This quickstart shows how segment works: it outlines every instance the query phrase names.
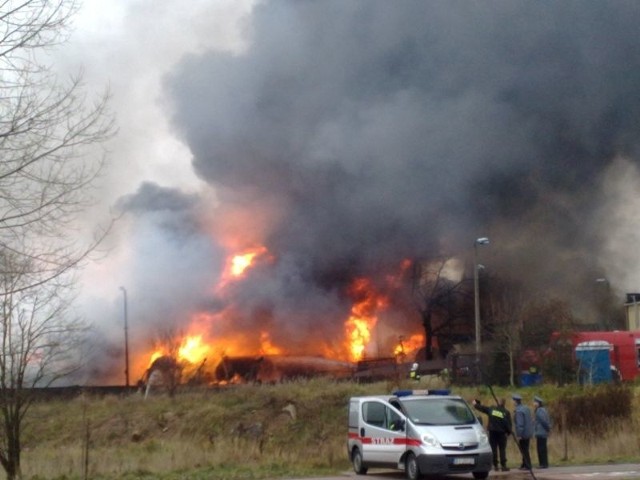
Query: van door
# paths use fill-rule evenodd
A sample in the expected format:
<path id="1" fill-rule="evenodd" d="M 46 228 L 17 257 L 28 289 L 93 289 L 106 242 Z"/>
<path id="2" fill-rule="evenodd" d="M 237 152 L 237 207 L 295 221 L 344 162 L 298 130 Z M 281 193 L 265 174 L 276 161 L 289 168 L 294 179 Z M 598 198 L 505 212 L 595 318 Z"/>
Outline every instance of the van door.
<path id="1" fill-rule="evenodd" d="M 363 448 L 363 460 L 367 463 L 385 463 L 390 465 L 397 464 L 405 451 L 406 447 L 406 418 L 395 409 L 386 403 L 379 400 L 369 400 L 362 403 L 362 416 L 364 423 L 361 427 L 360 432 Z"/>

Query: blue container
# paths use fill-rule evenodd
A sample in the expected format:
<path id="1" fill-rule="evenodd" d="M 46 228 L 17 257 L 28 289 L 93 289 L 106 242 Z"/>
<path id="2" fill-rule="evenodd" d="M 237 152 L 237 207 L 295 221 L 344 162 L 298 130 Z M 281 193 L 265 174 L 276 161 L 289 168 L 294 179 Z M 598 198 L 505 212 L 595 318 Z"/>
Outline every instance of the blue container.
<path id="1" fill-rule="evenodd" d="M 542 381 L 542 375 L 538 373 L 523 372 L 520 376 L 520 386 L 525 387 L 534 386 L 540 384 Z"/>
<path id="2" fill-rule="evenodd" d="M 578 363 L 578 379 L 580 384 L 587 384 L 610 383 L 612 380 L 610 357 L 611 344 L 605 341 L 590 341 L 579 343 L 576 347 L 576 359 Z"/>

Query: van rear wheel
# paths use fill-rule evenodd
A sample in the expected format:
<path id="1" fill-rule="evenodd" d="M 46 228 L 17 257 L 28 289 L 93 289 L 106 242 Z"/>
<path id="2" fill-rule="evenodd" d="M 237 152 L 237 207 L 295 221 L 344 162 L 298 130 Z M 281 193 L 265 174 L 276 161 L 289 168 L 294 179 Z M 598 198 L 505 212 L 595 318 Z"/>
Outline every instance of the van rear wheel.
<path id="1" fill-rule="evenodd" d="M 489 472 L 473 472 L 473 475 L 476 480 L 483 480 L 487 478 L 489 474 Z"/>
<path id="2" fill-rule="evenodd" d="M 351 458 L 352 458 L 352 463 L 354 471 L 357 475 L 362 475 L 366 474 L 368 469 L 363 465 L 363 461 L 361 452 L 358 448 L 354 448 Z"/>
<path id="3" fill-rule="evenodd" d="M 417 480 L 421 478 L 421 476 L 416 457 L 413 453 L 408 453 L 405 462 L 405 471 L 407 480 Z"/>

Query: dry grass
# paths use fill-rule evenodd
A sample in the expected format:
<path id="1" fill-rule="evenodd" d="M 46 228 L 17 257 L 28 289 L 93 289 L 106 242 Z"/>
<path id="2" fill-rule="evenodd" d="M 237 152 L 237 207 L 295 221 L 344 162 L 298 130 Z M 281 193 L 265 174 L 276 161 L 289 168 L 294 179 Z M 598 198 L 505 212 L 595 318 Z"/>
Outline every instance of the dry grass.
<path id="1" fill-rule="evenodd" d="M 178 395 L 173 399 L 161 396 L 145 400 L 138 396 L 90 398 L 36 404 L 30 413 L 24 435 L 23 473 L 25 479 L 83 479 L 83 451 L 87 428 L 89 433 L 89 479 L 154 479 L 269 478 L 310 475 L 350 470 L 346 454 L 346 404 L 351 395 L 387 392 L 398 387 L 408 387 L 416 384 L 386 382 L 364 385 L 318 379 L 275 386 L 245 386 L 221 390 L 195 391 Z M 563 435 L 556 429 L 549 442 L 551 464 L 638 460 L 639 442 L 637 418 L 624 422 L 613 422 L 596 438 L 586 432 L 569 436 L 566 461 Z M 455 390 L 468 399 L 479 397 L 491 404 L 490 393 L 482 387 Z M 542 391 L 547 398 L 560 395 L 557 388 L 548 390 L 520 391 L 527 398 Z M 509 445 L 510 464 L 517 467 L 520 457 L 512 440 Z M 421 387 L 441 387 L 436 379 L 423 379 Z M 497 396 L 508 396 L 511 391 L 499 389 Z M 532 455 L 535 464 L 535 450 L 532 444 Z"/>
<path id="2" fill-rule="evenodd" d="M 630 396 L 632 405 L 630 418 L 621 415 L 622 408 L 617 403 L 627 399 L 620 395 L 615 386 L 611 389 L 611 395 L 607 397 L 608 387 L 599 388 L 593 387 L 586 388 L 575 385 L 560 387 L 552 385 L 517 390 L 523 397 L 523 403 L 532 404 L 533 396 L 538 395 L 544 398 L 553 421 L 554 426 L 548 441 L 549 459 L 552 465 L 638 461 L 640 457 L 640 417 L 638 387 L 630 387 L 633 391 Z M 581 410 L 572 412 L 572 431 L 562 431 L 562 419 L 559 412 L 562 407 Z M 509 440 L 508 455 L 510 465 L 520 466 L 520 455 L 514 440 Z M 489 390 L 485 387 L 475 389 L 476 397 L 482 398 L 488 404 L 493 403 Z M 496 396 L 509 399 L 514 390 L 504 389 L 496 389 Z M 538 464 L 535 448 L 535 439 L 531 440 L 531 455 L 533 463 Z M 567 402 L 575 397 L 591 399 L 593 403 L 581 401 L 577 402 Z M 612 416 L 607 416 L 608 411 L 612 412 Z"/>

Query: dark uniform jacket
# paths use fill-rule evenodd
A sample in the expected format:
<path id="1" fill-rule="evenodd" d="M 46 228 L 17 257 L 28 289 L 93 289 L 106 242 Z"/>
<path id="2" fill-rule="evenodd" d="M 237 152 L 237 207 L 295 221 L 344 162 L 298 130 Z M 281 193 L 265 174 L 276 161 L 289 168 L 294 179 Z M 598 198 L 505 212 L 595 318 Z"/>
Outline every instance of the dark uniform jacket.
<path id="1" fill-rule="evenodd" d="M 511 421 L 511 416 L 508 410 L 504 407 L 497 406 L 493 407 L 484 406 L 479 403 L 477 403 L 473 406 L 478 410 L 488 415 L 488 425 L 487 429 L 490 431 L 494 431 L 503 432 L 509 434 L 511 433 L 512 426 Z"/>

